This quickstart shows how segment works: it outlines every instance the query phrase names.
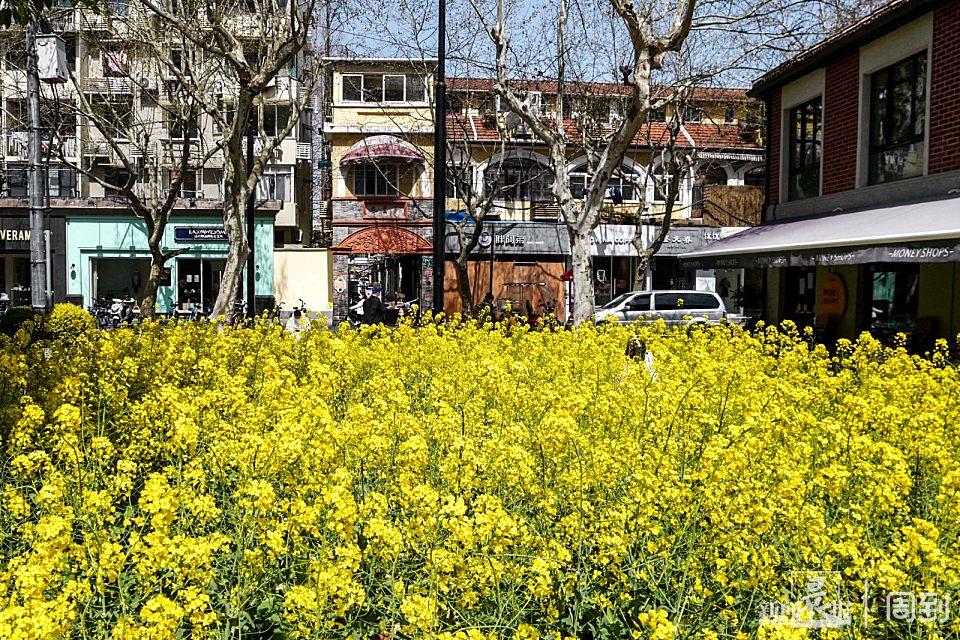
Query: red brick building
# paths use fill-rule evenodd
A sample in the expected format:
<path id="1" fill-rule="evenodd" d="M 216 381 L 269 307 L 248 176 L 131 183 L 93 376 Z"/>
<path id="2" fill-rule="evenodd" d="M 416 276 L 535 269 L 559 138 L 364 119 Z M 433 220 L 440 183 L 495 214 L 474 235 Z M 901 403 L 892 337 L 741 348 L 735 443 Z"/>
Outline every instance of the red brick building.
<path id="1" fill-rule="evenodd" d="M 764 268 L 764 314 L 767 321 L 795 320 L 798 324 L 816 326 L 824 338 L 853 337 L 865 329 L 883 337 L 904 331 L 919 349 L 938 336 L 955 336 L 960 330 L 960 299 L 957 276 L 960 259 L 960 0 L 896 0 L 808 51 L 770 71 L 756 81 L 751 94 L 764 101 L 768 118 L 767 151 L 767 194 L 762 225 L 684 256 L 690 264 Z"/>

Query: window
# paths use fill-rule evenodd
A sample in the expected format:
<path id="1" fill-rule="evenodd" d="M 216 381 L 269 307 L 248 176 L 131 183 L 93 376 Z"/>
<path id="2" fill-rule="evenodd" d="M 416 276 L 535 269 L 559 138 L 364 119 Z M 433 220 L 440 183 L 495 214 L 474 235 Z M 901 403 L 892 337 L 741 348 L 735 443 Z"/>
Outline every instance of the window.
<path id="1" fill-rule="evenodd" d="M 669 161 L 656 165 L 653 172 L 652 179 L 654 194 L 654 202 L 666 202 L 667 198 L 672 192 L 672 188 L 673 177 L 669 172 L 666 167 Z"/>
<path id="2" fill-rule="evenodd" d="M 667 118 L 666 107 L 661 105 L 660 107 L 654 108 L 649 111 L 648 117 L 651 122 L 666 122 Z"/>
<path id="3" fill-rule="evenodd" d="M 695 106 L 687 106 L 684 111 L 684 122 L 689 123 L 701 123 L 703 116 L 703 111 L 701 107 Z"/>
<path id="4" fill-rule="evenodd" d="M 641 294 L 635 296 L 626 304 L 626 308 L 631 311 L 650 311 L 651 295 L 649 294 Z"/>
<path id="5" fill-rule="evenodd" d="M 168 124 L 168 128 L 171 139 L 180 140 L 184 139 L 184 135 L 187 129 L 184 125 L 184 123 L 175 119 L 171 115 L 171 119 Z M 200 134 L 197 120 L 193 120 L 192 122 L 189 122 L 189 135 L 191 140 L 199 140 Z"/>
<path id="6" fill-rule="evenodd" d="M 188 170 L 183 174 L 183 178 L 179 190 L 178 197 L 188 199 L 197 198 L 202 197 L 202 191 L 199 186 L 202 182 L 198 177 L 198 171 L 194 170 Z M 180 178 L 180 172 L 177 170 L 168 170 L 168 189 Z"/>
<path id="7" fill-rule="evenodd" d="M 612 176 L 608 184 L 605 198 L 616 202 L 639 202 L 637 184 L 642 184 L 642 179 L 624 166 L 617 175 Z M 591 185 L 591 177 L 585 173 L 576 173 L 570 175 L 570 186 L 573 197 L 578 199 L 586 197 Z"/>
<path id="8" fill-rule="evenodd" d="M 532 158 L 512 157 L 495 164 L 491 164 L 487 169 L 485 175 L 485 182 L 487 189 L 496 191 L 496 197 L 501 199 L 538 202 L 547 201 L 552 199 L 548 175 L 545 167 Z"/>
<path id="9" fill-rule="evenodd" d="M 870 81 L 870 136 L 868 178 L 869 184 L 876 184 L 923 175 L 925 144 L 927 54 L 923 52 L 872 74 Z"/>
<path id="10" fill-rule="evenodd" d="M 277 137 L 287 128 L 291 113 L 291 109 L 289 105 L 285 104 L 269 104 L 263 106 L 262 119 L 263 117 L 263 128 L 267 136 L 273 137 Z"/>
<path id="11" fill-rule="evenodd" d="M 105 196 L 121 196 L 121 189 L 125 188 L 129 181 L 130 177 L 130 173 L 123 169 L 112 167 L 104 167 L 104 181 L 111 185 L 112 188 L 104 187 Z"/>
<path id="12" fill-rule="evenodd" d="M 8 197 L 27 197 L 28 168 L 27 165 L 13 164 L 9 164 L 5 172 L 5 192 Z"/>
<path id="13" fill-rule="evenodd" d="M 656 311 L 686 310 L 695 311 L 719 308 L 719 300 L 712 294 L 704 292 L 679 292 L 675 293 L 656 293 Z"/>
<path id="14" fill-rule="evenodd" d="M 448 165 L 446 179 L 446 197 L 464 199 L 470 197 L 473 193 L 474 167 L 467 162 L 463 162 Z"/>
<path id="15" fill-rule="evenodd" d="M 791 109 L 789 113 L 788 172 L 788 199 L 795 200 L 817 196 L 820 192 L 821 158 L 822 146 L 822 113 L 821 98 L 819 97 Z"/>
<path id="16" fill-rule="evenodd" d="M 400 102 L 404 101 L 405 93 L 405 77 L 401 75 L 385 75 L 383 82 L 383 93 L 385 102 Z"/>
<path id="17" fill-rule="evenodd" d="M 905 330 L 916 317 L 918 306 L 919 274 L 919 264 L 878 264 L 867 267 L 868 280 L 870 330 L 888 334 Z"/>
<path id="18" fill-rule="evenodd" d="M 724 123 L 730 124 L 734 122 L 735 118 L 735 110 L 731 107 L 727 107 L 724 111 Z"/>
<path id="19" fill-rule="evenodd" d="M 343 76 L 342 95 L 344 101 L 372 103 L 388 102 L 424 102 L 426 98 L 426 81 L 422 75 L 401 74 L 352 74 Z"/>
<path id="20" fill-rule="evenodd" d="M 415 75 L 406 75 L 406 100 L 410 102 L 424 102 L 426 99 L 426 80 L 423 76 Z"/>
<path id="21" fill-rule="evenodd" d="M 90 125 L 98 131 L 102 130 L 105 134 L 116 140 L 122 140 L 127 139 L 128 133 L 133 121 L 133 109 L 132 98 L 128 96 L 115 98 L 99 97 L 92 100 L 91 105 L 93 112 L 98 116 L 99 129 L 96 122 L 91 120 Z"/>
<path id="22" fill-rule="evenodd" d="M 51 197 L 72 198 L 80 196 L 77 189 L 77 171 L 69 167 L 63 167 L 53 166 L 49 168 L 48 176 L 49 194 Z"/>
<path id="23" fill-rule="evenodd" d="M 398 196 L 399 178 L 399 168 L 395 165 L 375 165 L 370 163 L 358 165 L 353 169 L 354 183 L 353 193 L 357 196 Z"/>
<path id="24" fill-rule="evenodd" d="M 362 97 L 362 86 L 363 76 L 359 75 L 343 75 L 342 94 L 343 101 L 361 101 Z"/>
<path id="25" fill-rule="evenodd" d="M 268 170 L 263 173 L 257 187 L 257 198 L 260 200 L 278 200 L 284 202 L 290 201 L 291 195 L 291 176 L 288 170 Z"/>

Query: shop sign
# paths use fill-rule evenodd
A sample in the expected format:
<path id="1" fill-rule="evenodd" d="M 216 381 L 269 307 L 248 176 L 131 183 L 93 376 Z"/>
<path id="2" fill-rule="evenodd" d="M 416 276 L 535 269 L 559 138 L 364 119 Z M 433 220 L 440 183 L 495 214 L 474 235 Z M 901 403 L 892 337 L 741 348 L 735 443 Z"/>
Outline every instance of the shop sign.
<path id="1" fill-rule="evenodd" d="M 159 286 L 172 286 L 172 267 L 163 267 L 160 276 L 159 282 Z"/>
<path id="2" fill-rule="evenodd" d="M 176 242 L 228 242 L 227 234 L 224 228 L 217 226 L 210 226 L 206 227 L 175 227 L 174 231 Z"/>
<path id="3" fill-rule="evenodd" d="M 17 217 L 15 218 L 0 218 L 0 250 L 13 251 L 29 251 L 30 247 L 30 234 L 29 219 L 26 217 Z"/>
<path id="4" fill-rule="evenodd" d="M 569 236 L 564 226 L 555 223 L 519 222 L 487 222 L 478 239 L 474 252 L 488 254 L 492 244 L 496 253 L 529 255 L 533 254 L 550 255 L 569 255 Z M 446 237 L 446 250 L 451 253 L 458 253 L 460 248 L 458 235 L 449 224 Z M 473 231 L 472 225 L 468 224 L 464 226 L 465 235 L 469 239 Z"/>
<path id="5" fill-rule="evenodd" d="M 677 255 L 689 252 L 722 238 L 723 236 L 721 229 L 711 228 L 693 227 L 695 228 L 675 228 L 669 230 L 657 255 Z M 651 240 L 659 229 L 655 227 L 650 236 Z"/>
<path id="6" fill-rule="evenodd" d="M 497 235 L 495 239 L 496 245 L 499 247 L 523 247 L 526 242 L 526 237 L 523 235 L 514 235 Z"/>
<path id="7" fill-rule="evenodd" d="M 825 276 L 820 284 L 818 293 L 817 314 L 825 318 L 836 319 L 841 319 L 846 310 L 847 302 L 847 293 L 845 283 L 841 276 L 836 273 L 830 273 Z"/>
<path id="8" fill-rule="evenodd" d="M 633 241 L 639 229 L 634 225 L 623 225 L 601 224 L 594 231 L 592 238 L 592 255 L 602 257 L 637 256 Z"/>

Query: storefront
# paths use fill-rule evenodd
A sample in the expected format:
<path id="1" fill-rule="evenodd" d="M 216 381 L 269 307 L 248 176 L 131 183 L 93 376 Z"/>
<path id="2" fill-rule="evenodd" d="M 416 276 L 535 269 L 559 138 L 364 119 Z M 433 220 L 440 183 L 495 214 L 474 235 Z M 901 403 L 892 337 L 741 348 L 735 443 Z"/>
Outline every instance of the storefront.
<path id="1" fill-rule="evenodd" d="M 30 306 L 31 302 L 30 249 L 31 234 L 29 217 L 25 212 L 20 215 L 0 215 L 0 293 L 7 295 L 14 305 Z M 65 301 L 65 242 L 64 217 L 50 216 L 46 222 L 50 240 L 50 272 L 55 303 Z"/>
<path id="2" fill-rule="evenodd" d="M 509 300 L 511 308 L 528 315 L 540 315 L 547 312 L 554 313 L 562 320 L 565 316 L 566 284 L 562 277 L 569 267 L 569 237 L 564 225 L 544 222 L 519 222 L 496 221 L 485 223 L 478 244 L 467 264 L 474 303 L 478 303 L 490 292 L 501 310 Z M 445 309 L 451 313 L 461 311 L 461 304 L 456 271 L 453 259 L 460 249 L 458 237 L 452 226 L 448 223 L 446 241 L 447 263 L 445 271 Z M 468 225 L 467 234 L 473 233 Z"/>
<path id="3" fill-rule="evenodd" d="M 682 256 L 686 268 L 763 268 L 765 272 L 763 317 L 772 323 L 790 319 L 800 326 L 812 326 L 825 341 L 839 337 L 854 338 L 862 331 L 869 331 L 883 339 L 891 339 L 896 333 L 904 333 L 914 348 L 927 349 L 934 338 L 954 336 L 960 328 L 960 297 L 958 293 L 958 263 L 960 259 L 960 226 L 955 215 L 960 209 L 960 198 L 886 207 L 764 225 Z"/>
<path id="4" fill-rule="evenodd" d="M 132 296 L 139 299 L 149 274 L 150 256 L 145 225 L 142 220 L 125 216 L 100 216 L 78 215 L 66 219 L 68 267 L 67 272 L 68 293 L 87 307 L 96 299 Z M 173 217 L 168 225 L 164 237 L 164 251 L 183 251 L 168 262 L 157 296 L 157 312 L 167 314 L 176 309 L 186 310 L 195 307 L 210 308 L 217 296 L 227 255 L 228 245 L 220 217 L 184 217 Z M 257 218 L 255 225 L 255 289 L 257 296 L 273 296 L 273 214 Z"/>
<path id="5" fill-rule="evenodd" d="M 432 307 L 432 230 L 428 223 L 403 223 L 384 220 L 376 223 L 358 224 L 338 224 L 334 226 L 333 269 L 333 316 L 335 324 L 344 321 L 348 315 L 349 308 L 365 298 L 375 283 L 383 288 L 383 299 L 389 302 L 402 301 L 409 303 L 414 302 L 424 308 Z"/>
<path id="6" fill-rule="evenodd" d="M 622 225 L 604 224 L 594 231 L 593 267 L 596 303 L 601 306 L 621 293 L 637 289 L 682 289 L 714 291 L 720 294 L 729 310 L 741 310 L 746 276 L 741 269 L 698 269 L 685 267 L 678 258 L 681 254 L 741 231 L 741 227 L 674 227 L 669 230 L 663 243 L 652 259 L 650 273 L 639 273 L 637 253 L 634 243 L 638 230 L 635 225 Z M 652 245 L 660 228 L 654 225 L 641 225 L 639 232 L 644 248 Z"/>

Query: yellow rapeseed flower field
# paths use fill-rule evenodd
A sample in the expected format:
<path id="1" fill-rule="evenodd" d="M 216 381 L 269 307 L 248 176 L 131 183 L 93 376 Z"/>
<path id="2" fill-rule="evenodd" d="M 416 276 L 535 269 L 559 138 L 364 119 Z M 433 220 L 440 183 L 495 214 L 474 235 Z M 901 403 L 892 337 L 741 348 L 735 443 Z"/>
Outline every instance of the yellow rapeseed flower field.
<path id="1" fill-rule="evenodd" d="M 750 334 L 729 326 L 690 334 L 656 325 L 548 331 L 485 328 L 466 322 L 335 332 L 317 327 L 295 339 L 273 324 L 233 330 L 199 323 L 97 332 L 80 313 L 59 307 L 41 335 L 24 330 L 0 345 L 0 638 L 349 638 L 678 640 L 956 638 L 959 615 L 888 622 L 883 599 L 888 592 L 952 595 L 960 568 L 960 378 L 941 350 L 924 359 L 882 346 L 867 336 L 830 354 L 787 327 Z M 817 618 L 794 581 L 810 572 L 827 576 L 823 599 L 845 602 L 849 615 L 841 626 L 819 630 L 784 622 Z M 624 351 L 635 332 L 655 356 L 656 376 Z"/>

